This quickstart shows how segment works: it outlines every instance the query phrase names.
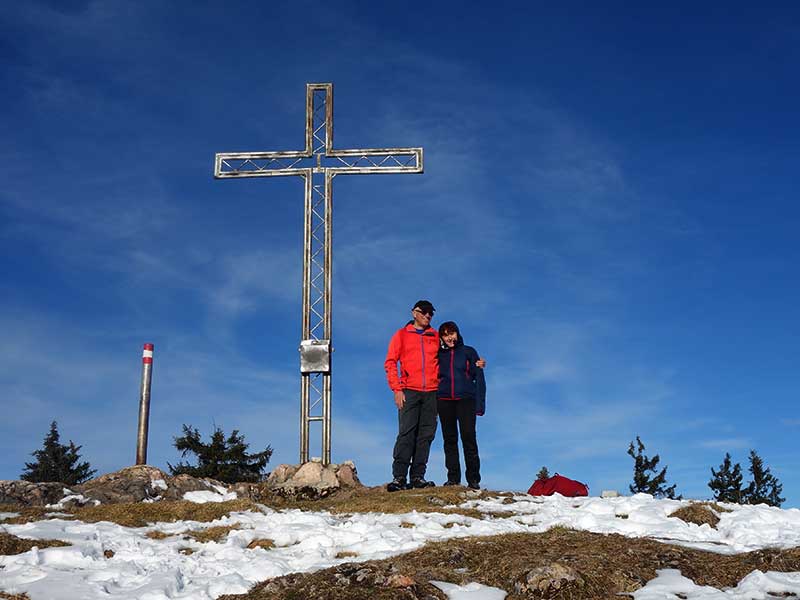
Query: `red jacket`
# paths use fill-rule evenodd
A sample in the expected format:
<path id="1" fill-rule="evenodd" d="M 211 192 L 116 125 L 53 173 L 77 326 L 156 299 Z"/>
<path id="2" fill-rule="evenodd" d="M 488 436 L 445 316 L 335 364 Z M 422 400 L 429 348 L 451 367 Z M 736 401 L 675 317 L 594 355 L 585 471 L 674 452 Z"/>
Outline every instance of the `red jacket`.
<path id="1" fill-rule="evenodd" d="M 580 482 L 567 478 L 556 473 L 554 476 L 544 480 L 537 479 L 528 490 L 528 494 L 535 496 L 548 496 L 557 493 L 567 497 L 588 496 L 588 486 Z"/>
<path id="2" fill-rule="evenodd" d="M 393 391 L 400 391 L 404 389 L 409 389 L 417 391 L 436 391 L 438 387 L 439 368 L 438 363 L 439 335 L 437 330 L 429 327 L 420 333 L 415 329 L 413 322 L 409 322 L 406 326 L 398 330 L 391 339 L 384 364 L 389 386 Z M 400 364 L 400 375 L 398 376 L 398 360 Z"/>

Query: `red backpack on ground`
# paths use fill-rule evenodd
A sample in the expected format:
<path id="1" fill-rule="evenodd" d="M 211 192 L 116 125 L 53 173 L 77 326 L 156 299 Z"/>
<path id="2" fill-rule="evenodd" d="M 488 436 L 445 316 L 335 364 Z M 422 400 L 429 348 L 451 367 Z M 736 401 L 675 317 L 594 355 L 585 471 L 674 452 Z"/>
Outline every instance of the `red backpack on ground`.
<path id="1" fill-rule="evenodd" d="M 557 472 L 554 476 L 547 479 L 537 479 L 528 490 L 528 494 L 535 496 L 548 496 L 557 493 L 567 497 L 588 496 L 588 487 L 587 485 L 560 475 Z"/>

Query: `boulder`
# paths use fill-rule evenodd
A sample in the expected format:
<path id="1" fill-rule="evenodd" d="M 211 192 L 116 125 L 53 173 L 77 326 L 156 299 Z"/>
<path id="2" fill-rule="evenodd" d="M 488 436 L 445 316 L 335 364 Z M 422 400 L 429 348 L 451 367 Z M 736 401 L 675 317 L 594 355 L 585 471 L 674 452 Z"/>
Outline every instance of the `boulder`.
<path id="1" fill-rule="evenodd" d="M 269 475 L 266 482 L 267 487 L 274 487 L 283 484 L 293 476 L 300 467 L 299 465 L 279 464 Z"/>
<path id="2" fill-rule="evenodd" d="M 183 499 L 184 494 L 188 492 L 209 490 L 219 492 L 220 488 L 224 488 L 228 491 L 232 491 L 228 485 L 220 481 L 208 478 L 199 479 L 186 474 L 182 474 L 172 477 L 170 477 L 166 480 L 167 488 L 162 495 L 162 499 L 167 500 L 179 500 Z"/>
<path id="3" fill-rule="evenodd" d="M 195 491 L 227 491 L 228 486 L 216 480 L 195 478 L 188 475 L 169 476 L 158 468 L 147 465 L 137 465 L 98 477 L 82 484 L 66 487 L 63 483 L 51 482 L 34 483 L 25 481 L 0 481 L 0 504 L 8 504 L 24 506 L 35 506 L 58 505 L 61 509 L 100 503 L 106 504 L 166 500 L 181 500 L 186 492 Z"/>
<path id="4" fill-rule="evenodd" d="M 354 463 L 348 460 L 341 464 L 336 471 L 336 477 L 342 487 L 360 487 L 362 485 L 357 475 L 357 471 Z"/>
<path id="5" fill-rule="evenodd" d="M 159 469 L 148 465 L 138 465 L 125 468 L 118 471 L 106 474 L 75 487 L 78 492 L 86 497 L 104 504 L 117 503 L 139 502 L 144 500 L 153 501 L 162 498 L 163 493 L 168 490 L 167 480 L 169 476 Z"/>
<path id="6" fill-rule="evenodd" d="M 0 504 L 9 504 L 23 506 L 43 506 L 59 502 L 66 495 L 75 493 L 71 490 L 66 488 L 64 484 L 56 482 L 48 482 L 36 483 L 19 480 L 0 480 Z"/>
<path id="7" fill-rule="evenodd" d="M 145 465 L 136 465 L 107 474 L 75 487 L 76 490 L 90 500 L 96 500 L 102 503 L 123 503 L 165 500 L 182 500 L 185 493 L 195 491 L 217 491 L 221 488 L 227 491 L 227 486 L 221 482 L 206 478 L 201 479 L 183 474 L 172 477 L 156 467 Z"/>
<path id="8" fill-rule="evenodd" d="M 254 483 L 244 482 L 230 485 L 208 478 L 201 479 L 186 475 L 169 476 L 164 471 L 149 465 L 132 466 L 101 476 L 79 485 L 67 487 L 60 482 L 36 483 L 24 481 L 0 481 L 0 503 L 25 506 L 41 506 L 57 504 L 64 508 L 100 503 L 104 504 L 146 502 L 165 500 L 182 500 L 185 493 L 196 491 L 235 492 L 238 497 L 260 501 L 267 495 L 274 494 L 291 499 L 317 499 L 326 497 L 340 489 L 361 486 L 354 463 L 350 461 L 324 466 L 317 460 L 300 465 L 278 465 L 270 474 L 266 482 Z"/>
<path id="9" fill-rule="evenodd" d="M 585 581 L 575 569 L 569 566 L 554 562 L 549 565 L 530 569 L 515 581 L 514 589 L 517 594 L 533 597 L 540 597 L 547 598 L 554 597 L 560 593 L 565 593 L 566 588 L 581 588 L 585 585 Z"/>
<path id="10" fill-rule="evenodd" d="M 270 475 L 265 484 L 269 492 L 286 498 L 308 500 L 314 500 L 326 497 L 344 487 L 349 488 L 358 487 L 362 485 L 358 479 L 355 464 L 351 461 L 347 461 L 341 464 L 331 464 L 324 466 L 318 461 L 311 461 L 300 465 L 279 465 Z"/>

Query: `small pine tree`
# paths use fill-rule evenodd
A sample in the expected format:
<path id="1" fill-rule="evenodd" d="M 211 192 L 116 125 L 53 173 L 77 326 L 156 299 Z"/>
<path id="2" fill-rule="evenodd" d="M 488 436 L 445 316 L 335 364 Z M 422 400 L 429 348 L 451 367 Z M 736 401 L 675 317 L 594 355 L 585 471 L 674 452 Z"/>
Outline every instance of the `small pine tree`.
<path id="1" fill-rule="evenodd" d="M 60 438 L 55 419 L 51 423 L 49 432 L 44 439 L 42 449 L 32 452 L 37 462 L 25 463 L 26 470 L 20 476 L 22 480 L 33 482 L 59 482 L 68 485 L 74 485 L 82 483 L 92 477 L 97 472 L 91 469 L 88 462 L 78 462 L 80 458 L 79 451 L 82 446 L 76 446 L 71 439 L 68 446 L 59 443 Z"/>
<path id="2" fill-rule="evenodd" d="M 755 504 L 764 503 L 770 506 L 780 507 L 785 499 L 780 497 L 782 490 L 782 485 L 775 476 L 771 474 L 769 467 L 764 467 L 763 461 L 754 450 L 751 450 L 749 458 L 750 462 L 749 472 L 752 474 L 752 480 L 749 484 L 745 492 L 745 501 L 749 504 Z"/>
<path id="3" fill-rule="evenodd" d="M 649 459 L 644 453 L 645 446 L 637 435 L 636 439 L 637 445 L 636 451 L 632 440 L 627 453 L 635 460 L 634 469 L 633 484 L 629 486 L 631 493 L 646 493 L 658 498 L 681 499 L 681 496 L 675 496 L 676 484 L 666 487 L 666 476 L 667 466 L 655 475 L 660 458 L 658 454 Z"/>
<path id="4" fill-rule="evenodd" d="M 537 480 L 545 480 L 550 478 L 550 474 L 548 468 L 544 465 L 539 471 L 537 474 Z"/>
<path id="5" fill-rule="evenodd" d="M 714 499 L 721 502 L 742 503 L 744 497 L 745 491 L 742 487 L 742 483 L 743 477 L 740 464 L 736 463 L 732 469 L 730 453 L 726 453 L 724 460 L 717 472 L 711 467 L 712 479 L 707 483 L 714 493 Z"/>
<path id="6" fill-rule="evenodd" d="M 197 457 L 197 467 L 180 461 L 175 467 L 168 463 L 171 475 L 186 474 L 196 477 L 207 477 L 227 483 L 248 482 L 256 482 L 262 479 L 262 472 L 269 460 L 273 451 L 269 445 L 261 453 L 247 454 L 248 445 L 237 429 L 226 439 L 221 428 L 215 427 L 208 444 L 202 443 L 200 433 L 195 429 L 183 424 L 183 436 L 174 438 L 174 445 L 184 458 L 190 452 Z"/>

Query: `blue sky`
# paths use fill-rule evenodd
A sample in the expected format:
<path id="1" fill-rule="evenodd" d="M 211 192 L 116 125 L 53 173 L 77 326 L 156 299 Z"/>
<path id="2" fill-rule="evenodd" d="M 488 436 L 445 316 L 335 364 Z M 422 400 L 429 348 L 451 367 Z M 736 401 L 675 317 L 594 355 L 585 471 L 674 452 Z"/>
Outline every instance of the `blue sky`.
<path id="1" fill-rule="evenodd" d="M 364 482 L 372 485 L 388 481 L 397 416 L 382 368 L 386 345 L 417 299 L 430 298 L 438 309 L 434 324 L 453 319 L 489 363 L 487 414 L 478 421 L 484 483 L 492 488 L 526 489 L 541 466 L 589 483 L 592 492 L 627 489 L 633 468 L 625 449 L 637 434 L 668 468 L 668 478 L 687 497 L 708 497 L 707 480 L 727 451 L 744 466 L 753 447 L 783 483 L 788 506 L 800 506 L 797 452 L 800 306 L 798 225 L 800 10 L 792 4 L 636 7 L 522 3 L 405 5 L 363 2 L 257 4 L 76 2 L 26 2 L 0 14 L 0 257 L 0 330 L 5 338 L 0 355 L 0 479 L 16 479 L 54 420 L 97 470 L 108 473 L 134 462 L 142 343 L 155 343 L 149 462 L 163 468 L 180 458 L 170 443 L 185 422 L 208 434 L 214 425 L 243 432 L 254 450 L 273 445 L 273 464 L 298 461 L 302 179 L 214 181 L 214 152 L 302 149 L 306 82 L 334 82 L 336 147 L 423 146 L 425 174 L 338 177 L 334 186 L 334 282 L 333 460 L 354 459 Z M 436 437 L 427 474 L 439 483 L 445 478 L 440 435 Z"/>

